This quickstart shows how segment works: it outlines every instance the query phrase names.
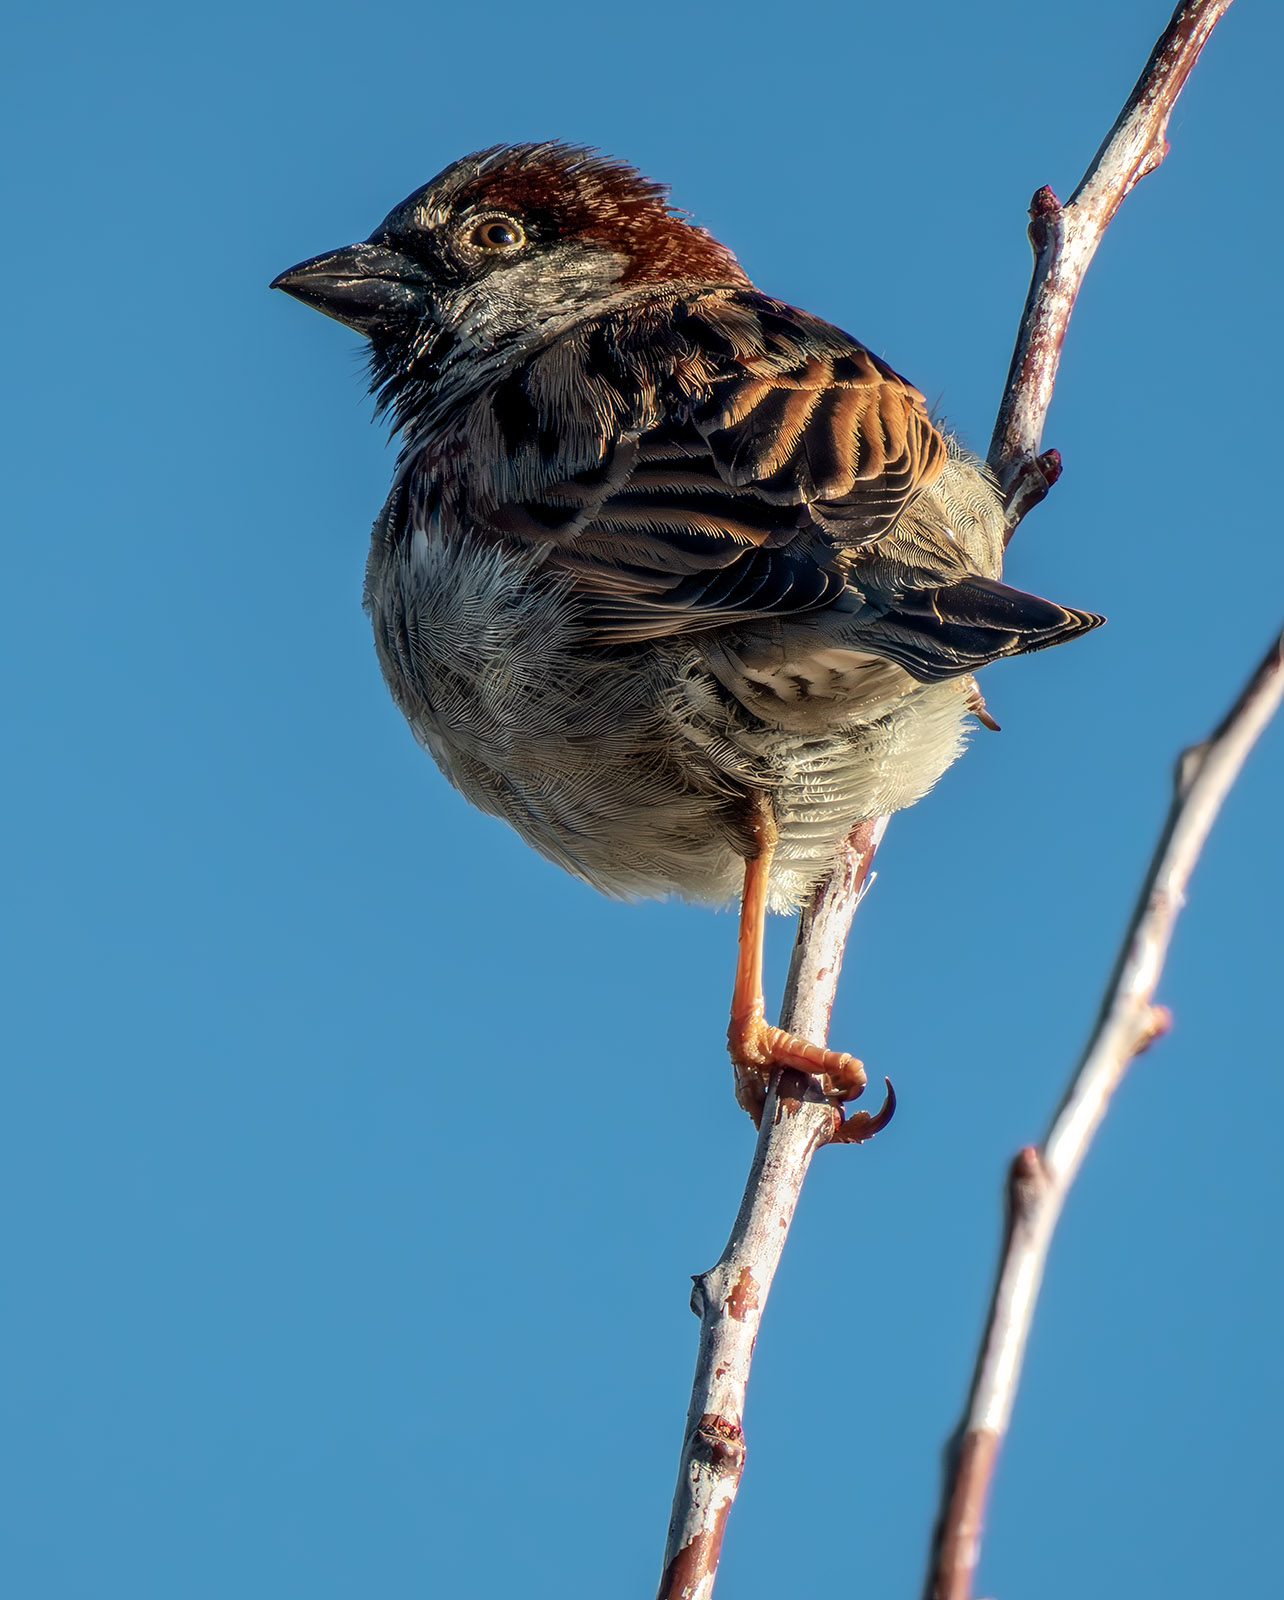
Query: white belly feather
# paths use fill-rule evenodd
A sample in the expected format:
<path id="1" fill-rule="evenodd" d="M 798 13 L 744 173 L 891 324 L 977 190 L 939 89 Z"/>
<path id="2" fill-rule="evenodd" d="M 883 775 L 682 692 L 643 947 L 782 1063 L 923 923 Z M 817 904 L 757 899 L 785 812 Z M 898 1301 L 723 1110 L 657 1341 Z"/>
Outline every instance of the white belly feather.
<path id="1" fill-rule="evenodd" d="M 384 675 L 416 738 L 471 803 L 506 820 L 542 854 L 612 895 L 726 901 L 740 891 L 739 802 L 748 786 L 768 788 L 774 797 L 782 837 L 772 880 L 772 904 L 788 910 L 810 891 L 855 821 L 900 808 L 926 792 L 963 747 L 967 710 L 964 679 L 927 687 L 904 681 L 858 723 L 843 719 L 840 694 L 830 699 L 824 729 L 774 726 L 747 711 L 718 681 L 701 640 L 661 641 L 604 659 L 572 647 L 573 604 L 564 582 L 542 571 L 538 554 L 446 538 L 417 531 L 392 549 L 377 534 L 367 574 L 366 602 Z M 864 672 L 864 663 L 819 661 L 791 666 L 833 689 L 846 671 Z"/>

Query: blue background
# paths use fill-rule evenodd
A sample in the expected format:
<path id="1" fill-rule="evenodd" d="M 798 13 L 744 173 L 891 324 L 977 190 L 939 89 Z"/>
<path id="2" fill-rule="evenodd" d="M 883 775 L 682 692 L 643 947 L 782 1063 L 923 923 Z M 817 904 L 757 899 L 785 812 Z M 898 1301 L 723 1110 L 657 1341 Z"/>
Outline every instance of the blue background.
<path id="1" fill-rule="evenodd" d="M 1024 208 L 1038 184 L 1071 191 L 1165 22 L 1165 0 L 627 7 L 403 4 L 57 5 L 15 7 L 6 59 L 6 445 L 9 901 L 3 1173 L 4 1582 L 21 1600 L 650 1595 L 656 1577 L 695 1342 L 686 1281 L 720 1250 L 752 1148 L 722 1051 L 735 922 L 695 908 L 608 904 L 465 807 L 417 750 L 382 688 L 358 602 L 367 531 L 392 465 L 362 392 L 357 338 L 265 287 L 285 265 L 366 234 L 392 204 L 461 152 L 502 140 L 567 136 L 633 159 L 735 249 L 760 286 L 844 325 L 885 355 L 984 450 L 1028 277 Z M 984 674 L 1002 737 L 983 735 L 930 799 L 895 821 L 854 937 L 833 1036 L 898 1084 L 901 1116 L 870 1148 L 821 1152 L 765 1320 L 748 1408 L 750 1459 L 719 1583 L 729 1597 L 915 1594 L 936 1490 L 939 1445 L 957 1413 L 987 1293 L 1006 1160 L 1042 1128 L 1085 1032 L 1166 802 L 1171 758 L 1217 719 L 1284 611 L 1279 518 L 1278 9 L 1243 3 L 1218 30 L 1173 120 L 1171 159 L 1126 201 L 1076 310 L 1047 433 L 1068 470 L 1011 550 L 1012 581 L 1111 618 L 1088 640 Z M 1162 988 L 1177 1029 L 1134 1069 L 1088 1162 L 1058 1237 L 985 1545 L 980 1592 L 1043 1596 L 1266 1593 L 1278 1569 L 1281 1293 L 1279 824 L 1284 742 L 1276 727 L 1253 759 L 1206 853 Z M 772 930 L 777 985 L 791 935 Z"/>

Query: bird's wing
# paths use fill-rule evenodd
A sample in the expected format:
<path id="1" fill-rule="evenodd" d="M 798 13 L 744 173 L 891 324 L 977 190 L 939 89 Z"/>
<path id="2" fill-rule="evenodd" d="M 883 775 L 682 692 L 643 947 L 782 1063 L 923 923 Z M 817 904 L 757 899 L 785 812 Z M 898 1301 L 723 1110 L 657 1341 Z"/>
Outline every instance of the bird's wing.
<path id="1" fill-rule="evenodd" d="M 506 463 L 491 495 L 477 497 L 472 516 L 498 536 L 543 544 L 582 598 L 587 634 L 618 641 L 697 631 L 751 618 L 821 609 L 842 594 L 849 554 L 882 538 L 914 496 L 940 474 L 946 451 L 918 392 L 845 333 L 781 303 L 747 290 L 705 294 L 610 316 L 568 332 L 493 389 L 470 422 L 473 458 Z"/>
<path id="2" fill-rule="evenodd" d="M 549 540 L 548 565 L 568 575 L 581 601 L 584 627 L 590 638 L 620 642 L 703 630 L 754 617 L 814 610 L 835 601 L 846 588 L 835 548 L 801 507 L 792 510 L 768 503 L 751 489 L 736 489 L 725 482 L 695 425 L 688 420 L 663 424 L 617 446 L 605 468 L 552 485 L 537 497 L 504 507 L 490 520 L 511 535 Z"/>
<path id="3" fill-rule="evenodd" d="M 498 448 L 477 446 L 478 455 L 515 464 L 506 488 L 475 514 L 495 535 L 546 546 L 549 566 L 567 575 L 580 600 L 584 637 L 591 642 L 625 642 L 827 610 L 842 601 L 850 625 L 855 586 L 860 631 L 871 633 L 869 645 L 925 681 L 966 671 L 983 660 L 1055 641 L 1047 602 L 1037 601 L 1025 643 L 1021 592 L 982 579 L 980 591 L 958 589 L 975 574 L 949 533 L 910 541 L 897 535 L 898 518 L 943 473 L 948 453 L 919 393 L 849 335 L 788 306 L 747 290 L 711 294 L 586 326 L 508 378 L 488 401 L 483 427 Z M 1076 616 L 1054 608 L 1065 626 Z"/>

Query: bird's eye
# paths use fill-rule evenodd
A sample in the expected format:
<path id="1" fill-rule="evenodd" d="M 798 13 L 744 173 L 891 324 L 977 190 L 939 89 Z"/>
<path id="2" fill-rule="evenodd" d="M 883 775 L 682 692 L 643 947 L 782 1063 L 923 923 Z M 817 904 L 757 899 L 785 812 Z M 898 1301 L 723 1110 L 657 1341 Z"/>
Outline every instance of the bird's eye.
<path id="1" fill-rule="evenodd" d="M 527 242 L 524 231 L 518 222 L 508 217 L 490 217 L 478 223 L 469 234 L 469 243 L 476 247 L 487 251 L 498 252 L 515 250 Z"/>

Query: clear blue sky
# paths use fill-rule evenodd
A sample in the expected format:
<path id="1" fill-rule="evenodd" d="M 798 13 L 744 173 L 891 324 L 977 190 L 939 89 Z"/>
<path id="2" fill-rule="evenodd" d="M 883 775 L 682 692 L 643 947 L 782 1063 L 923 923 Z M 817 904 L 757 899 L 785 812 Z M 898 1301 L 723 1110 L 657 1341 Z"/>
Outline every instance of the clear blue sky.
<path id="1" fill-rule="evenodd" d="M 719 1252 L 752 1147 L 722 1052 L 735 923 L 696 908 L 608 904 L 463 805 L 416 748 L 381 685 L 358 601 L 367 535 L 392 464 L 362 391 L 356 337 L 266 288 L 283 266 L 366 234 L 392 204 L 458 154 L 496 141 L 565 136 L 633 159 L 730 244 L 762 287 L 842 324 L 882 353 L 984 449 L 1028 276 L 1024 207 L 1040 183 L 1068 194 L 1166 20 L 1167 0 L 789 5 L 250 4 L 71 6 L 49 0 L 12 11 L 4 57 L 9 391 L 5 397 L 8 931 L 3 1126 L 3 1581 L 15 1600 L 284 1600 L 648 1596 L 655 1580 L 695 1343 L 686 1280 Z M 1171 159 L 1126 202 L 1078 306 L 1048 430 L 1067 475 L 1012 548 L 1012 581 L 1111 618 L 1077 645 L 988 670 L 983 684 L 1003 735 L 983 735 L 930 799 L 895 822 L 854 942 L 833 1032 L 901 1091 L 899 1119 L 872 1147 L 820 1154 L 766 1319 L 749 1403 L 750 1460 L 720 1580 L 725 1599 L 915 1595 L 943 1438 L 957 1411 L 988 1285 L 1005 1161 L 1041 1129 L 1084 1033 L 1164 807 L 1173 753 L 1208 729 L 1281 620 L 1278 9 L 1243 0 L 1216 35 L 1173 122 Z M 1205 856 L 1163 987 L 1177 1029 L 1135 1069 L 1085 1170 L 1057 1242 L 986 1544 L 982 1592 L 1024 1596 L 1265 1594 L 1277 1576 L 1282 1404 L 1280 930 L 1283 729 L 1254 758 Z M 777 981 L 791 933 L 773 928 Z"/>

